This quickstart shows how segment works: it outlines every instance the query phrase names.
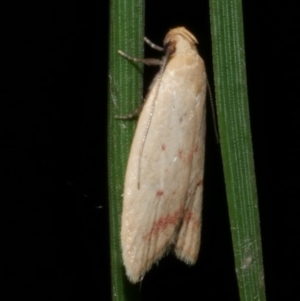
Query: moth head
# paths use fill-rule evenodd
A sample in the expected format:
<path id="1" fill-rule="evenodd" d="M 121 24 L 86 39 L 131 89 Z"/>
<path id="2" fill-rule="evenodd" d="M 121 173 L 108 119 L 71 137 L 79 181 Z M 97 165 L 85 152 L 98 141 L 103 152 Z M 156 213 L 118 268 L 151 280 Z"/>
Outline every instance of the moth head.
<path id="1" fill-rule="evenodd" d="M 165 52 L 170 55 L 174 54 L 177 50 L 177 52 L 181 51 L 185 51 L 188 49 L 195 49 L 198 42 L 194 35 L 190 32 L 184 27 L 176 27 L 178 28 L 171 29 L 167 34 L 165 38 L 163 43 L 164 43 Z"/>

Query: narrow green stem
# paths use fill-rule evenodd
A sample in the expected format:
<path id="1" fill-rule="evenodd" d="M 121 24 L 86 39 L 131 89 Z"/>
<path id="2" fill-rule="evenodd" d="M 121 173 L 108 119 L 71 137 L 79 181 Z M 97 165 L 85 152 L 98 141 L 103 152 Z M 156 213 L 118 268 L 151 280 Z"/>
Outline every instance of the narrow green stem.
<path id="1" fill-rule="evenodd" d="M 240 301 L 265 300 L 264 278 L 257 195 L 255 178 L 248 103 L 244 45 L 242 5 L 240 0 L 229 0 L 225 1 L 215 0 L 210 0 L 211 27 L 213 46 L 214 74 L 218 120 L 223 164 L 229 212 L 237 278 L 239 287 Z"/>
<path id="2" fill-rule="evenodd" d="M 143 67 L 142 64 L 133 64 L 119 55 L 116 51 L 120 50 L 137 57 L 143 57 L 144 15 L 144 0 L 110 0 L 110 22 L 109 45 L 109 61 L 108 122 L 108 164 L 109 186 L 109 200 L 111 267 L 112 295 L 112 300 L 125 301 L 129 300 L 131 301 L 139 299 L 138 294 L 139 287 L 131 285 L 126 277 L 122 261 L 120 239 L 120 224 L 122 208 L 122 198 L 124 178 L 129 151 L 135 126 L 135 122 L 131 120 L 119 120 L 114 117 L 117 115 L 125 115 L 136 109 L 141 102 L 143 93 L 142 78 Z"/>

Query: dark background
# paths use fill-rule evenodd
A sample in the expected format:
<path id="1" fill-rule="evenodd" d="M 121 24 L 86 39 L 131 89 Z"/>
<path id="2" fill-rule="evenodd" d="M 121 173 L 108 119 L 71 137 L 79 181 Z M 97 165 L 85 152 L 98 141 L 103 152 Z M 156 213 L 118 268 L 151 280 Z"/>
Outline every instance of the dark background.
<path id="1" fill-rule="evenodd" d="M 110 300 L 108 205 L 107 196 L 107 137 L 106 133 L 107 111 L 109 7 L 107 1 L 41 1 L 33 4 L 24 2 L 5 10 L 7 21 L 2 29 L 1 82 L 1 171 L 2 175 L 1 214 L 1 272 L 4 300 L 72 300 Z M 276 105 L 270 94 L 279 88 L 281 79 L 290 75 L 287 71 L 277 76 L 282 43 L 291 49 L 290 59 L 297 58 L 297 52 L 292 50 L 298 28 L 290 17 L 298 8 L 289 6 L 285 16 L 289 23 L 275 17 L 278 7 L 273 5 L 263 12 L 260 1 L 244 1 L 245 38 L 250 109 L 264 253 L 266 287 L 269 301 L 273 300 L 273 231 L 271 190 L 276 188 L 283 201 L 280 223 L 287 229 L 277 240 L 277 244 L 284 245 L 286 249 L 276 258 L 297 270 L 299 259 L 295 241 L 299 238 L 296 204 L 297 178 L 287 172 L 293 166 L 299 151 L 299 141 L 296 137 L 298 111 L 287 102 L 277 107 L 282 117 L 273 123 L 268 122 L 272 110 Z M 215 142 L 212 120 L 209 109 L 208 122 L 202 244 L 199 260 L 195 267 L 188 267 L 171 256 L 165 258 L 147 274 L 141 286 L 144 300 L 172 300 L 176 298 L 207 300 L 238 300 L 219 147 Z M 146 36 L 160 45 L 169 28 L 185 25 L 198 38 L 200 53 L 205 61 L 210 82 L 213 87 L 212 62 L 208 2 L 187 0 L 180 4 L 175 1 L 146 1 Z M 297 300 L 299 277 L 287 270 L 277 288 L 285 291 L 285 296 Z M 149 70 L 145 67 L 145 85 L 147 86 L 156 70 Z M 271 159 L 273 146 L 287 160 Z M 276 39 L 278 23 L 284 36 L 280 43 Z M 294 99 L 291 90 L 287 88 L 286 99 Z M 289 135 L 285 135 L 282 124 L 290 127 Z M 158 55 L 146 46 L 146 55 Z M 282 146 L 281 141 L 287 141 L 288 148 Z M 276 170 L 272 173 L 270 169 L 276 163 Z M 273 74 L 274 82 L 268 83 Z"/>

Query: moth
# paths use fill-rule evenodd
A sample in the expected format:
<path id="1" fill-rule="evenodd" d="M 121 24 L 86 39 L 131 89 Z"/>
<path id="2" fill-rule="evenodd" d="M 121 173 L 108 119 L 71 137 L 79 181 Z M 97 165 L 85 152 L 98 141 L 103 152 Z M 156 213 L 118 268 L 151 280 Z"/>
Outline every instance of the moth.
<path id="1" fill-rule="evenodd" d="M 206 106 L 205 102 L 207 81 L 205 65 L 196 48 L 197 40 L 193 34 L 183 27 L 177 27 L 168 32 L 163 42 L 165 55 L 161 60 L 155 59 L 139 59 L 133 58 L 119 51 L 120 54 L 130 59 L 148 64 L 156 64 L 160 66 L 160 70 L 154 79 L 149 89 L 137 126 L 131 148 L 125 178 L 121 231 L 122 256 L 128 278 L 133 283 L 140 281 L 146 272 L 164 255 L 173 249 L 177 258 L 192 266 L 197 260 L 200 244 L 202 200 L 206 122 Z M 146 40 L 152 47 L 161 50 L 162 48 Z"/>

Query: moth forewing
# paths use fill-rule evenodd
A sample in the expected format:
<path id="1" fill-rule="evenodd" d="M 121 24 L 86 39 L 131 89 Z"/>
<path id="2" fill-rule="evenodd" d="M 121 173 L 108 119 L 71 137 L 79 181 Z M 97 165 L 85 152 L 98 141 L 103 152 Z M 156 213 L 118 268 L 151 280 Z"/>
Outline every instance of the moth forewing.
<path id="1" fill-rule="evenodd" d="M 190 264 L 195 263 L 199 253 L 204 161 L 205 119 L 205 107 L 206 77 L 204 63 L 196 49 L 197 39 L 182 26 L 169 31 L 165 38 L 164 43 L 166 54 L 165 61 L 148 94 L 138 122 L 129 157 L 125 179 L 121 233 L 122 253 L 124 263 L 129 280 L 134 283 L 139 281 L 146 272 L 170 249 L 175 248 L 175 252 L 178 258 Z"/>
<path id="2" fill-rule="evenodd" d="M 202 205 L 203 181 L 204 170 L 205 136 L 206 128 L 205 101 L 206 88 L 204 85 L 203 91 L 200 95 L 201 99 L 198 101 L 203 104 L 198 108 L 199 112 L 199 118 L 198 133 L 196 136 L 195 151 L 193 158 L 189 185 L 184 216 L 175 247 L 176 256 L 188 264 L 194 264 L 196 261 L 198 256 L 200 244 L 201 217 Z"/>

